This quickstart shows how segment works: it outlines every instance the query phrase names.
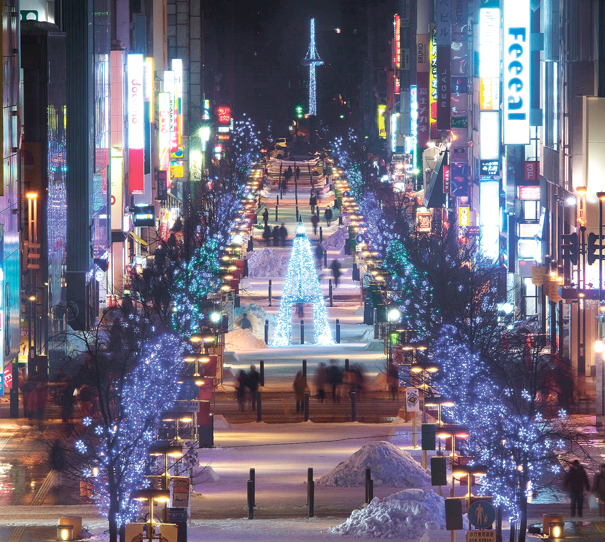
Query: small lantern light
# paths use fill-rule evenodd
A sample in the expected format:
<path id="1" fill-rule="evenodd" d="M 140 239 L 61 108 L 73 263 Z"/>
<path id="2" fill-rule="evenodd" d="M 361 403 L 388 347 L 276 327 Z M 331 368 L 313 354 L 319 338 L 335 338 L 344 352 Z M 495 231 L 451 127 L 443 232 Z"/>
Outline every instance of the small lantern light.
<path id="1" fill-rule="evenodd" d="M 560 539 L 564 538 L 564 522 L 558 521 L 560 522 L 553 522 L 549 523 L 549 539 Z"/>
<path id="2" fill-rule="evenodd" d="M 58 525 L 57 528 L 57 540 L 64 541 L 73 541 L 73 525 Z"/>

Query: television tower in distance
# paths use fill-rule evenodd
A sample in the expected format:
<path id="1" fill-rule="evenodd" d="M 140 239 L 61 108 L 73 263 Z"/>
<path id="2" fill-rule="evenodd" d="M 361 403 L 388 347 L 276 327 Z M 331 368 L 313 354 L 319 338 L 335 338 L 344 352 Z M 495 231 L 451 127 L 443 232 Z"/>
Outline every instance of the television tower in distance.
<path id="1" fill-rule="evenodd" d="M 302 61 L 302 65 L 309 66 L 309 116 L 315 116 L 317 113 L 316 90 L 316 66 L 324 63 L 322 59 L 320 58 L 316 49 L 315 40 L 315 19 L 312 17 L 310 25 L 310 43 L 308 51 L 305 57 Z"/>

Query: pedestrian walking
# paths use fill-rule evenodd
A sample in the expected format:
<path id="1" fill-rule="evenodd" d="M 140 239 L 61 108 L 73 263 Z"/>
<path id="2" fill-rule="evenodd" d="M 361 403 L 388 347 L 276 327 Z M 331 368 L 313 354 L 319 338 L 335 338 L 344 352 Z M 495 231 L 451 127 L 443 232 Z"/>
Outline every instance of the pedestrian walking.
<path id="1" fill-rule="evenodd" d="M 330 365 L 327 369 L 327 380 L 332 390 L 332 396 L 333 402 L 339 402 L 340 396 L 339 398 L 338 389 L 341 384 L 343 380 L 343 376 L 342 371 L 336 364 L 336 360 L 330 360 Z"/>
<path id="2" fill-rule="evenodd" d="M 288 178 L 288 180 L 292 178 L 293 174 L 293 171 L 291 166 L 289 166 L 286 172 L 286 174 Z"/>
<path id="3" fill-rule="evenodd" d="M 75 388 L 72 378 L 67 378 L 62 389 L 61 394 L 59 399 L 61 410 L 62 421 L 66 423 L 70 422 L 72 417 L 73 411 L 73 404 Z"/>
<path id="4" fill-rule="evenodd" d="M 301 302 L 300 302 L 296 304 L 297 310 L 297 316 L 300 318 L 304 318 L 304 304 Z"/>
<path id="5" fill-rule="evenodd" d="M 326 367 L 324 362 L 320 362 L 317 370 L 315 374 L 315 385 L 317 393 L 317 397 L 322 404 L 325 397 L 325 389 L 327 382 L 328 376 Z"/>
<path id="6" fill-rule="evenodd" d="M 332 272 L 334 278 L 335 288 L 338 287 L 339 278 L 341 275 L 341 267 L 339 261 L 336 259 L 334 259 L 331 264 L 331 268 Z"/>
<path id="7" fill-rule="evenodd" d="M 313 214 L 311 220 L 311 221 L 313 228 L 314 235 L 316 235 L 319 222 L 319 217 L 315 214 Z"/>
<path id="8" fill-rule="evenodd" d="M 315 250 L 315 255 L 318 261 L 318 266 L 321 267 L 324 252 L 323 248 L 321 244 L 318 244 Z"/>
<path id="9" fill-rule="evenodd" d="M 595 493 L 598 500 L 599 508 L 599 516 L 605 516 L 605 464 L 601 464 L 599 472 L 596 473 L 594 478 L 592 491 Z"/>
<path id="10" fill-rule="evenodd" d="M 331 208 L 329 207 L 325 208 L 324 217 L 327 223 L 327 226 L 330 227 L 333 214 Z"/>
<path id="11" fill-rule="evenodd" d="M 270 244 L 272 235 L 272 231 L 271 227 L 267 224 L 264 229 L 263 234 L 263 238 L 266 242 L 268 247 Z"/>
<path id="12" fill-rule="evenodd" d="M 296 181 L 297 180 L 300 178 L 300 167 L 297 166 L 295 170 Z"/>
<path id="13" fill-rule="evenodd" d="M 273 238 L 273 243 L 275 247 L 279 246 L 280 232 L 280 227 L 277 225 L 274 226 L 272 234 Z"/>
<path id="14" fill-rule="evenodd" d="M 580 463 L 577 459 L 572 462 L 569 470 L 566 475 L 564 484 L 566 489 L 569 490 L 571 502 L 571 517 L 576 517 L 576 511 L 579 517 L 583 517 L 584 490 L 588 491 L 590 490 L 589 481 L 586 472 Z"/>
<path id="15" fill-rule="evenodd" d="M 312 191 L 309 202 L 309 205 L 310 203 L 312 213 L 314 213 L 315 206 L 317 205 L 317 197 Z"/>
<path id="16" fill-rule="evenodd" d="M 265 228 L 267 226 L 269 219 L 269 213 L 267 208 L 265 207 L 264 211 L 262 215 L 263 220 Z"/>
<path id="17" fill-rule="evenodd" d="M 250 365 L 250 371 L 247 376 L 246 381 L 247 386 L 250 391 L 251 397 L 251 410 L 255 411 L 256 407 L 257 397 L 260 380 L 260 374 L 256 370 L 255 365 Z"/>
<path id="18" fill-rule="evenodd" d="M 282 223 L 280 228 L 279 231 L 279 236 L 281 241 L 281 245 L 285 248 L 286 241 L 288 234 L 287 228 L 286 228 L 284 223 Z"/>
<path id="19" fill-rule="evenodd" d="M 244 370 L 240 370 L 237 377 L 236 384 L 236 396 L 238 407 L 240 411 L 245 411 L 246 386 L 247 375 Z"/>
<path id="20" fill-rule="evenodd" d="M 296 402 L 296 412 L 298 413 L 304 410 L 304 401 L 305 393 L 308 389 L 307 382 L 306 378 L 300 370 L 296 376 L 294 381 L 293 386 Z"/>

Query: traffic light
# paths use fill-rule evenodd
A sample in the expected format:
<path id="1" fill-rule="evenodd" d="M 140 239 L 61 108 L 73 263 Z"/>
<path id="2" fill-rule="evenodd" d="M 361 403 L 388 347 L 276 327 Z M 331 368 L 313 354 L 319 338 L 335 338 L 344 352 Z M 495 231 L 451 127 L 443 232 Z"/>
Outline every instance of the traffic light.
<path id="1" fill-rule="evenodd" d="M 561 246 L 562 254 L 562 259 L 571 261 L 574 265 L 578 264 L 579 249 L 578 238 L 578 233 L 573 233 L 571 234 L 565 234 L 561 236 L 564 242 Z M 589 264 L 590 262 L 590 254 L 589 256 Z"/>
<path id="2" fill-rule="evenodd" d="M 601 239 L 599 235 L 593 233 L 589 233 L 588 237 L 587 256 L 587 261 L 588 265 L 592 265 L 594 262 L 600 258 L 599 253 L 601 250 L 601 247 L 605 253 L 605 247 L 600 244 Z M 602 259 L 605 259 L 605 254 L 604 254 Z"/>
<path id="3" fill-rule="evenodd" d="M 303 106 L 301 105 L 297 105 L 295 109 L 297 118 L 303 118 Z"/>

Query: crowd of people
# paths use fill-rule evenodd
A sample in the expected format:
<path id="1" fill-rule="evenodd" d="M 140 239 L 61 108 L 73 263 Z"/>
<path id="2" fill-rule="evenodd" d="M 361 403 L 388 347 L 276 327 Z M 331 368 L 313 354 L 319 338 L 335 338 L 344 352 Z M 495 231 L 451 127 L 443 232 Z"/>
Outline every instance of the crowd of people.
<path id="1" fill-rule="evenodd" d="M 255 365 L 251 365 L 248 374 L 244 370 L 240 370 L 237 376 L 236 387 L 236 397 L 240 411 L 245 411 L 247 399 L 248 400 L 252 411 L 256 411 L 258 393 L 258 389 L 260 385 L 260 374 L 256 369 Z"/>

